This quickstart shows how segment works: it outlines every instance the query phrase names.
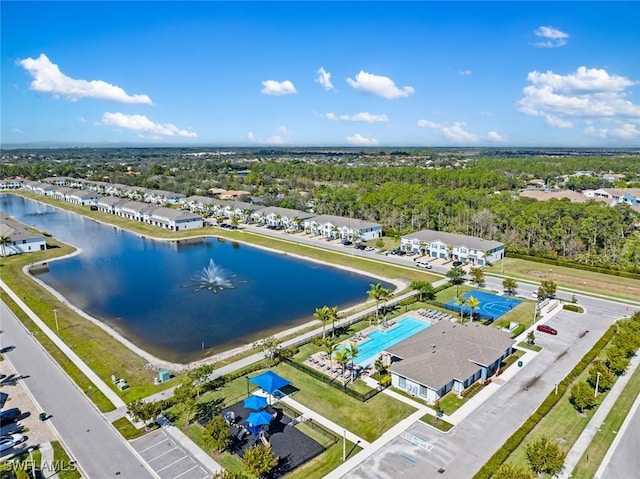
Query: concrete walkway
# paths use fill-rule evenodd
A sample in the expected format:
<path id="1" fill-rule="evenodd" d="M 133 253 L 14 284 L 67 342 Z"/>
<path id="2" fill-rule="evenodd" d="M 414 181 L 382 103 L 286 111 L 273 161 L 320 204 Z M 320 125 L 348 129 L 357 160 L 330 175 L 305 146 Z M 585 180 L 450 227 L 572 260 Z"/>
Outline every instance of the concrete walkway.
<path id="1" fill-rule="evenodd" d="M 400 422 L 380 436 L 379 438 L 350 459 L 326 475 L 323 479 L 337 479 L 343 477 L 351 470 L 381 449 L 388 443 L 399 435 L 421 418 L 424 414 L 423 410 L 418 410 Z"/>
<path id="2" fill-rule="evenodd" d="M 78 355 L 36 315 L 1 279 L 0 286 L 43 332 L 87 377 L 112 403 L 117 408 L 125 406 L 125 402 L 90 368 L 84 362 Z"/>
<path id="3" fill-rule="evenodd" d="M 627 384 L 636 368 L 640 362 L 640 356 L 636 355 L 632 358 L 626 373 L 618 378 L 613 386 L 597 409 L 589 422 L 568 453 L 565 462 L 563 471 L 557 477 L 560 479 L 565 479 L 571 477 L 571 473 L 575 467 L 609 413 Z M 620 430 L 616 438 L 621 437 Z"/>
<path id="4" fill-rule="evenodd" d="M 53 477 L 55 474 L 54 451 L 51 442 L 45 442 L 39 446 L 39 450 L 41 454 L 41 458 L 40 467 L 42 477 L 46 478 Z"/>

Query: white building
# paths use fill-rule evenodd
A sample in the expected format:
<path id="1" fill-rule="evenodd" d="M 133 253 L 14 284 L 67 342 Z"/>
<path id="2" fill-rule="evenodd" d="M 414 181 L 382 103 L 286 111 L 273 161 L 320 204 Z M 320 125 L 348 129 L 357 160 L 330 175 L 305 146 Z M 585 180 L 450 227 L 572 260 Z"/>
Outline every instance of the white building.
<path id="1" fill-rule="evenodd" d="M 316 235 L 321 235 L 328 239 L 340 239 L 344 241 L 367 241 L 376 239 L 382 236 L 382 225 L 375 223 L 362 220 L 331 215 L 320 215 L 309 218 L 303 222 L 305 232 Z"/>
<path id="2" fill-rule="evenodd" d="M 26 253 L 46 250 L 46 239 L 44 235 L 40 233 L 35 233 L 31 231 L 24 225 L 20 223 L 0 212 L 0 236 L 4 239 L 0 247 L 0 256 L 9 256 L 15 254 Z"/>
<path id="3" fill-rule="evenodd" d="M 430 256 L 430 257 L 451 260 L 456 260 L 481 266 L 501 260 L 504 256 L 504 244 L 496 241 L 466 235 L 430 230 L 423 230 L 403 236 L 401 240 L 401 249 L 405 251 L 412 251 Z"/>

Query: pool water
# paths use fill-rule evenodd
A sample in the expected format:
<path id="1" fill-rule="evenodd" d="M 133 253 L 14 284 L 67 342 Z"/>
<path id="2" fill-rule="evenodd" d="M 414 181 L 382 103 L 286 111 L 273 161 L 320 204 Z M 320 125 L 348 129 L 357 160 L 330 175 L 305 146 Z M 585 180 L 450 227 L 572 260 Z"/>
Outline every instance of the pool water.
<path id="1" fill-rule="evenodd" d="M 424 321 L 409 317 L 404 317 L 396 320 L 396 325 L 387 330 L 377 330 L 372 332 L 367 335 L 367 340 L 357 344 L 359 352 L 354 362 L 359 365 L 365 366 L 373 362 L 377 357 L 379 353 L 425 329 L 432 325 Z"/>

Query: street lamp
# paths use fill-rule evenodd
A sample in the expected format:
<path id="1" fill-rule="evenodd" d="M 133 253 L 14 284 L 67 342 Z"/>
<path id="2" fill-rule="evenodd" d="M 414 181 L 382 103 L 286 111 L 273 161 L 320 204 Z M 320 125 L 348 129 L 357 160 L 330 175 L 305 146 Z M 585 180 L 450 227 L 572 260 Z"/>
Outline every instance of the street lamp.
<path id="1" fill-rule="evenodd" d="M 594 391 L 594 397 L 597 397 L 599 384 L 599 380 L 601 375 L 601 372 L 597 372 L 597 376 L 596 383 Z"/>
<path id="2" fill-rule="evenodd" d="M 55 309 L 53 310 L 54 314 L 55 321 L 56 327 L 56 331 L 59 331 L 59 327 L 57 314 L 57 310 Z"/>
<path id="3" fill-rule="evenodd" d="M 555 371 L 557 372 L 555 388 L 555 393 L 557 396 L 558 392 L 559 380 L 559 376 L 560 370 L 558 369 Z"/>
<path id="4" fill-rule="evenodd" d="M 346 458 L 346 429 L 343 429 L 343 456 L 342 461 L 345 462 Z"/>

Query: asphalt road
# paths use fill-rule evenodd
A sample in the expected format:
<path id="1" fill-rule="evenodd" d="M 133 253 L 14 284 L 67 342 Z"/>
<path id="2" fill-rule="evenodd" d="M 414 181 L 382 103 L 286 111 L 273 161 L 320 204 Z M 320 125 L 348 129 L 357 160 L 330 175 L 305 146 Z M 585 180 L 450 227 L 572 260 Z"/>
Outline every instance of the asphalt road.
<path id="1" fill-rule="evenodd" d="M 559 333 L 556 337 L 537 332 L 535 341 L 545 349 L 521 369 L 519 374 L 507 382 L 448 435 L 441 434 L 426 426 L 416 423 L 409 429 L 410 433 L 420 438 L 422 444 L 428 444 L 427 448 L 417 446 L 405 437 L 400 436 L 393 440 L 376 454 L 351 470 L 345 477 L 352 478 L 368 478 L 373 470 L 379 479 L 438 477 L 443 476 L 455 478 L 471 477 L 538 406 L 547 395 L 554 390 L 555 383 L 569 372 L 615 320 L 629 314 L 626 306 L 613 302 L 576 295 L 580 304 L 585 308 L 585 315 L 562 311 L 549 320 L 548 324 L 557 329 Z M 487 278 L 488 288 L 495 289 L 502 284 L 500 279 Z M 528 296 L 535 286 L 524 286 L 518 290 L 524 296 Z M 613 475 L 602 477 L 619 477 Z"/>
<path id="2" fill-rule="evenodd" d="M 101 478 L 112 477 L 138 479 L 143 479 L 155 477 L 131 447 L 104 418 L 90 401 L 81 393 L 64 372 L 42 348 L 7 307 L 4 303 L 0 303 L 0 323 L 2 331 L 0 335 L 0 347 L 12 346 L 15 348 L 5 354 L 20 375 L 26 376 L 22 381 L 44 411 L 51 416 L 47 421 L 51 421 L 67 447 L 72 458 L 77 461 L 84 476 L 90 478 Z M 36 415 L 42 411 L 28 411 Z"/>
<path id="3" fill-rule="evenodd" d="M 640 471 L 640 456 L 637 451 L 640 451 L 640 408 L 637 408 L 630 420 L 622 438 L 621 438 L 603 473 L 598 477 L 605 478 L 628 479 L 634 479 L 638 477 L 638 471 Z"/>

